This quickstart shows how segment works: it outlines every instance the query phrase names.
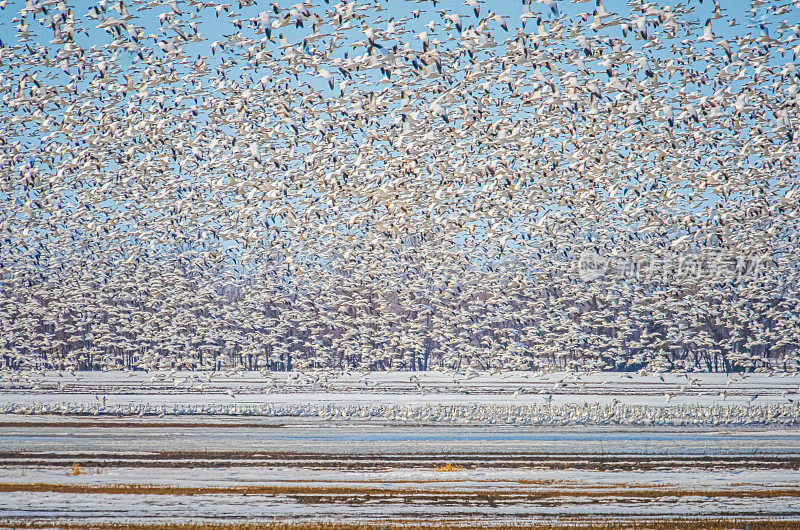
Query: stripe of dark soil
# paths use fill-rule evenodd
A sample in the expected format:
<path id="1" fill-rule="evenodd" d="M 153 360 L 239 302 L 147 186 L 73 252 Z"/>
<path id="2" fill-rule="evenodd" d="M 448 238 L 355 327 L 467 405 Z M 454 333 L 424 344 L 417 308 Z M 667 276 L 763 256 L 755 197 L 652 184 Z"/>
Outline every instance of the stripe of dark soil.
<path id="1" fill-rule="evenodd" d="M 554 490 L 528 492 L 510 491 L 440 490 L 422 489 L 332 486 L 328 487 L 302 486 L 239 486 L 217 487 L 212 486 L 190 487 L 138 484 L 111 484 L 105 485 L 30 483 L 0 483 L 0 492 L 32 492 L 98 494 L 167 495 L 200 495 L 221 494 L 244 495 L 288 495 L 300 500 L 307 497 L 316 502 L 357 502 L 366 498 L 377 500 L 410 497 L 421 500 L 496 501 L 510 500 L 525 501 L 567 497 L 590 498 L 635 498 L 650 499 L 668 497 L 694 497 L 757 498 L 800 497 L 800 488 L 780 488 L 763 490 L 687 490 L 664 488 L 635 489 L 579 490 L 570 491 Z"/>
<path id="2" fill-rule="evenodd" d="M 86 466 L 159 468 L 242 467 L 274 466 L 279 467 L 352 469 L 431 468 L 447 463 L 468 469 L 479 468 L 513 468 L 605 470 L 645 470 L 682 468 L 701 469 L 725 469 L 745 467 L 749 469 L 800 469 L 800 457 L 784 456 L 767 456 L 661 457 L 653 455 L 631 456 L 541 455 L 511 455 L 503 454 L 481 455 L 395 455 L 389 454 L 359 455 L 302 453 L 224 452 L 171 452 L 139 453 L 123 453 L 95 454 L 89 453 L 57 454 L 0 452 L 0 465 L 61 466 L 77 463 Z"/>
<path id="3" fill-rule="evenodd" d="M 261 460 L 247 461 L 220 461 L 214 460 L 192 461 L 176 461 L 118 460 L 94 460 L 67 457 L 62 460 L 0 460 L 0 466 L 11 466 L 18 465 L 42 467 L 63 467 L 76 463 L 85 467 L 122 468 L 157 468 L 192 469 L 213 467 L 220 468 L 259 467 L 279 467 L 309 469 L 382 470 L 396 468 L 412 468 L 433 469 L 442 463 L 396 462 L 377 462 L 369 463 L 324 461 L 320 462 L 276 461 Z M 751 470 L 800 469 L 799 464 L 776 461 L 743 465 L 733 463 L 705 463 L 690 466 L 683 463 L 674 463 L 668 464 L 655 462 L 625 463 L 557 462 L 531 463 L 533 464 L 498 463 L 472 464 L 449 460 L 446 462 L 467 469 L 535 469 L 558 470 L 615 471 L 642 471 L 684 468 L 689 469 L 738 469 L 745 468 Z"/>

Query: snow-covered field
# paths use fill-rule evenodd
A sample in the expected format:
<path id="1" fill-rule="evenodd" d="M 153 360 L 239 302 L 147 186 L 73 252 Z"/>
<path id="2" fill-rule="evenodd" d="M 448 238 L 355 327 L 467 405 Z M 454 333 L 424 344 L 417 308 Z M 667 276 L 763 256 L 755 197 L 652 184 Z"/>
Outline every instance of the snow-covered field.
<path id="1" fill-rule="evenodd" d="M 0 387 L 0 520 L 11 526 L 26 521 L 59 524 L 146 523 L 214 521 L 387 521 L 492 523 L 546 521 L 648 520 L 670 517 L 800 520 L 800 410 L 795 399 L 800 381 L 796 377 L 758 374 L 745 377 L 704 374 L 645 376 L 621 374 L 494 374 L 396 373 L 329 375 L 238 373 L 216 375 L 165 373 L 4 374 Z"/>
<path id="2" fill-rule="evenodd" d="M 588 374 L 550 373 L 503 373 L 478 375 L 434 372 L 365 373 L 340 375 L 268 373 L 203 374 L 174 372 L 152 373 L 99 373 L 8 375 L 0 382 L 0 413 L 30 414 L 155 415 L 237 415 L 322 418 L 328 420 L 369 421 L 376 420 L 416 424 L 505 423 L 528 425 L 569 425 L 788 426 L 800 424 L 800 404 L 797 399 L 800 382 L 796 377 L 762 374 L 729 377 L 723 374 L 647 375 L 602 373 Z"/>

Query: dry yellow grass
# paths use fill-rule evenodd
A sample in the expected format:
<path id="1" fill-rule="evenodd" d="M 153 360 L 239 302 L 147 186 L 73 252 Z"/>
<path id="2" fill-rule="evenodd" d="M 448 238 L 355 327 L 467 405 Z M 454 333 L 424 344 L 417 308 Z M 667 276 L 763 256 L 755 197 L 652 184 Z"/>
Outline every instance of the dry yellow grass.
<path id="1" fill-rule="evenodd" d="M 449 472 L 460 471 L 464 470 L 464 467 L 459 465 L 454 465 L 449 463 L 442 465 L 438 465 L 433 468 L 434 471 L 445 472 Z"/>

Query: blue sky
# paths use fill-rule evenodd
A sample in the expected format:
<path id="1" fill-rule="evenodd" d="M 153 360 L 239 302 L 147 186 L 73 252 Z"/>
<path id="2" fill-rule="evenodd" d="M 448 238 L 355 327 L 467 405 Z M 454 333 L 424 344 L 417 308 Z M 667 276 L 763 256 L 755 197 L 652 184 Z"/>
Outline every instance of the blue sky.
<path id="1" fill-rule="evenodd" d="M 715 37 L 731 39 L 748 33 L 756 38 L 762 31 L 755 25 L 762 20 L 773 28 L 784 19 L 789 26 L 800 22 L 800 10 L 793 8 L 783 15 L 766 17 L 762 7 L 750 10 L 747 2 L 722 1 L 724 17 L 715 18 L 715 2 L 708 0 L 702 3 L 691 0 L 687 2 L 652 2 L 648 5 L 668 6 L 681 6 L 693 12 L 685 18 L 702 27 L 710 18 Z M 384 8 L 380 15 L 383 20 L 411 18 L 405 25 L 414 32 L 408 35 L 408 41 L 413 48 L 421 48 L 421 41 L 414 37 L 425 31 L 432 35 L 440 32 L 442 20 L 435 12 L 441 8 L 460 13 L 464 27 L 476 22 L 472 9 L 460 1 L 439 2 L 435 7 L 431 2 L 413 2 L 405 0 L 381 1 Z M 205 40 L 196 44 L 188 43 L 184 47 L 194 55 L 210 56 L 212 42 L 222 41 L 235 30 L 230 22 L 235 19 L 245 20 L 263 11 L 270 11 L 270 5 L 264 1 L 242 9 L 235 9 L 236 1 L 229 11 L 221 11 L 220 17 L 213 16 L 213 10 L 206 10 L 194 21 Z M 522 23 L 520 17 L 526 9 L 518 0 L 496 0 L 480 3 L 481 19 L 491 12 L 501 15 L 506 21 L 509 31 L 505 32 L 493 21 L 488 23 L 499 41 L 508 36 L 513 36 Z M 124 2 L 133 18 L 130 22 L 144 28 L 144 34 L 158 34 L 157 15 L 171 12 L 169 5 L 158 5 L 143 11 L 137 10 L 146 3 L 135 4 Z M 0 39 L 9 46 L 18 43 L 16 28 L 19 10 L 25 6 L 25 0 L 10 0 L 0 14 Z M 594 2 L 553 1 L 566 25 L 570 25 L 568 20 L 583 13 L 591 20 L 595 7 Z M 102 32 L 94 27 L 97 23 L 84 17 L 92 3 L 73 3 L 73 11 L 90 31 L 89 38 L 78 38 L 82 46 L 88 47 L 102 43 Z M 27 44 L 42 44 L 51 49 L 49 30 L 43 29 L 28 15 L 31 36 Z M 608 13 L 616 13 L 625 18 L 640 14 L 625 2 L 617 0 L 608 0 L 602 3 Z M 296 29 L 290 26 L 276 30 L 273 37 L 276 41 L 281 33 L 292 43 L 308 33 L 308 28 Z M 529 9 L 546 21 L 555 19 L 552 9 L 542 3 L 534 2 Z M 616 26 L 600 32 L 622 39 L 620 28 Z M 184 1 L 177 3 L 186 16 L 191 10 Z M 436 21 L 437 28 L 434 33 L 424 26 L 432 20 Z M 278 5 L 286 10 L 297 3 L 277 1 Z M 320 0 L 313 4 L 330 9 L 336 2 L 326 5 Z M 532 29 L 536 19 L 528 20 L 528 32 Z M 49 14 L 57 13 L 55 6 L 50 5 Z M 363 22 L 370 23 L 376 18 L 372 15 Z M 648 50 L 654 55 L 667 52 Z M 113 10 L 109 9 L 108 15 L 118 16 Z M 386 27 L 383 22 L 374 25 L 379 28 Z M 115 2 L 104 2 L 111 8 Z M 416 11 L 420 11 L 418 19 L 413 16 Z M 39 19 L 47 16 L 39 12 Z M 730 25 L 731 20 L 736 22 L 735 26 Z M 184 16 L 185 23 L 191 21 Z"/>
<path id="2" fill-rule="evenodd" d="M 236 31 L 255 39 L 264 38 L 248 27 L 248 20 L 271 8 L 266 1 L 241 9 L 222 10 L 218 18 L 212 9 L 203 10 L 195 20 L 190 17 L 191 7 L 182 1 L 177 4 L 180 12 L 176 17 L 177 28 L 168 28 L 169 23 L 159 24 L 158 17 L 174 12 L 169 4 L 160 4 L 143 11 L 138 10 L 147 3 L 125 3 L 132 18 L 129 23 L 142 27 L 143 36 L 154 35 L 159 42 L 170 41 L 178 31 L 190 32 L 193 23 L 204 40 L 183 44 L 190 63 L 200 57 L 214 67 L 223 59 L 236 60 L 237 66 L 226 71 L 228 76 L 244 76 L 252 86 L 257 86 L 258 79 L 270 73 L 250 68 L 242 58 L 245 49 L 230 46 L 225 51 L 213 43 L 226 42 Z M 798 8 L 792 8 L 782 15 L 767 15 L 762 6 L 751 12 L 746 2 L 724 2 L 724 12 L 717 16 L 714 1 L 672 2 L 673 11 L 680 6 L 693 12 L 682 17 L 693 22 L 692 35 L 685 39 L 685 47 L 700 52 L 708 48 L 719 56 L 723 54 L 719 39 L 726 38 L 734 49 L 736 37 L 759 37 L 763 31 L 758 25 L 763 22 L 767 31 L 772 33 L 783 22 L 790 26 L 799 23 Z M 478 23 L 471 8 L 462 2 L 439 2 L 437 6 L 429 2 L 390 1 L 381 3 L 386 9 L 377 15 L 373 11 L 344 35 L 344 43 L 367 39 L 358 24 L 384 29 L 389 20 L 408 18 L 404 25 L 411 31 L 397 40 L 421 50 L 423 31 L 442 41 L 441 50 L 457 47 L 456 42 L 448 42 L 438 10 L 444 8 L 460 14 L 465 29 Z M 618 23 L 597 32 L 580 33 L 564 39 L 560 47 L 579 47 L 581 34 L 589 38 L 611 37 L 624 40 L 637 55 L 650 60 L 682 59 L 681 51 L 675 52 L 668 48 L 642 47 L 643 41 L 629 34 L 625 38 Z M 522 23 L 520 17 L 526 10 L 519 1 L 499 0 L 480 4 L 482 19 L 492 12 L 501 16 L 508 25 L 507 32 L 493 19 L 488 25 L 498 43 L 513 37 Z M 582 12 L 587 21 L 592 22 L 595 2 L 577 3 L 562 1 L 553 3 L 558 7 L 559 17 L 546 4 L 535 2 L 529 8 L 547 24 L 553 24 L 558 19 L 567 36 L 574 20 L 580 20 Z M 73 10 L 90 35 L 80 35 L 75 39 L 82 48 L 101 48 L 112 40 L 104 31 L 95 27 L 99 21 L 84 16 L 93 4 L 76 4 Z M 0 38 L 8 45 L 18 44 L 14 19 L 26 1 L 10 1 L 0 15 Z M 28 15 L 31 37 L 25 44 L 34 49 L 42 45 L 48 57 L 52 57 L 59 46 L 51 43 L 52 33 Z M 264 48 L 278 56 L 282 36 L 294 45 L 311 32 L 309 27 L 296 28 L 291 25 L 273 31 L 270 42 Z M 309 84 L 318 92 L 328 97 L 337 97 L 339 88 L 332 89 L 313 69 L 299 73 L 299 79 L 285 78 L 289 88 L 300 82 Z M 66 84 L 68 77 L 54 64 L 50 66 L 28 66 L 28 74 L 38 72 L 39 82 L 52 85 Z M 603 3 L 604 11 L 620 14 L 623 20 L 631 20 L 641 14 L 639 2 L 632 2 L 636 10 L 623 1 L 608 1 Z M 131 68 L 140 74 L 142 63 L 134 52 L 119 51 L 115 62 L 123 74 Z M 368 48 L 364 43 L 355 47 L 345 45 L 331 51 L 331 57 L 352 56 L 366 53 Z M 605 78 L 604 69 L 598 59 L 587 59 L 584 66 L 601 78 Z M 714 36 L 710 42 L 700 42 L 696 39 L 709 19 Z M 668 89 L 674 91 L 684 89 L 710 93 L 713 88 L 695 86 L 683 87 L 670 85 Z M 114 2 L 105 2 L 108 16 L 120 18 Z M 321 0 L 314 3 L 314 11 L 334 9 L 335 1 L 326 6 Z M 145 37 L 143 47 L 162 53 L 153 40 Z M 49 5 L 47 14 L 36 15 L 39 20 L 58 13 L 57 6 Z M 794 60 L 790 51 L 782 60 L 776 53 L 773 64 Z M 8 72 L 18 79 L 20 73 L 13 64 L 7 64 Z M 536 17 L 528 19 L 528 31 L 535 31 Z M 340 73 L 331 69 L 337 84 L 346 78 Z M 286 11 L 296 2 L 276 2 Z M 469 153 L 472 161 L 481 159 L 481 153 Z M 38 142 L 40 137 L 33 135 L 22 141 Z M 243 30 L 233 27 L 234 20 L 242 21 Z M 566 71 L 575 70 L 575 65 L 559 65 Z M 375 80 L 381 75 L 373 70 L 368 79 Z M 352 90 L 362 88 L 355 79 L 350 86 Z M 328 36 L 309 45 L 322 46 Z M 376 90 L 376 84 L 369 84 L 364 90 Z M 78 84 L 87 83 L 95 74 L 91 74 Z M 738 85 L 734 80 L 729 89 L 736 91 Z M 642 80 L 647 79 L 643 70 L 637 74 Z M 383 41 L 384 51 L 393 44 Z M 434 31 L 425 26 L 434 21 Z M 269 78 L 268 82 L 277 84 L 278 80 Z M 321 33 L 331 33 L 327 26 Z M 49 73 L 55 73 L 51 79 L 45 76 Z M 524 117 L 521 110 L 516 117 Z M 201 112 L 197 120 L 205 118 Z"/>

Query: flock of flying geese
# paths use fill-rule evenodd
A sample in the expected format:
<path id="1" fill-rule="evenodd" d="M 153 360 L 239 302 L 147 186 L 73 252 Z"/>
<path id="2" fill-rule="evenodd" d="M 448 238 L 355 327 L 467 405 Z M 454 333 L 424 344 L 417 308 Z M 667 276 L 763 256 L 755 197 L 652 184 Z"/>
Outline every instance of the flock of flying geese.
<path id="1" fill-rule="evenodd" d="M 0 365 L 7 368 L 127 369 L 426 370 L 435 367 L 480 371 L 498 369 L 796 371 L 800 322 L 798 282 L 798 192 L 800 5 L 794 1 L 563 1 L 307 0 L 296 4 L 251 0 L 223 4 L 204 0 L 101 0 L 93 5 L 65 0 L 0 0 Z"/>

